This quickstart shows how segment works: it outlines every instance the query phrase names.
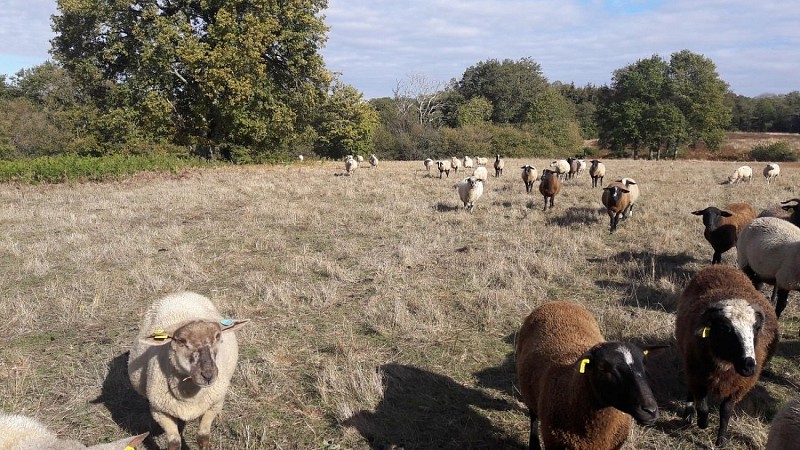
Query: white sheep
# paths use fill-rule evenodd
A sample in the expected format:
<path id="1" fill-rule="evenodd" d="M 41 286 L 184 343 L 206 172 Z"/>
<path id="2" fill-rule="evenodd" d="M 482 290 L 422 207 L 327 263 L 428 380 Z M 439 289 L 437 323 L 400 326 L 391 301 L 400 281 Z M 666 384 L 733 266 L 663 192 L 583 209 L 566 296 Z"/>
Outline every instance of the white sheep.
<path id="1" fill-rule="evenodd" d="M 433 167 L 434 163 L 434 161 L 430 158 L 426 158 L 423 162 L 425 167 L 429 174 L 430 175 L 431 168 Z"/>
<path id="2" fill-rule="evenodd" d="M 198 433 L 198 444 L 201 449 L 209 448 L 211 424 L 221 410 L 238 358 L 238 344 L 234 332 L 246 324 L 248 320 L 225 319 L 207 297 L 191 292 L 181 292 L 158 299 L 150 307 L 143 316 L 137 337 L 130 351 L 128 369 L 129 378 L 134 389 L 149 400 L 151 415 L 166 433 L 169 450 L 181 449 L 181 437 L 176 420 L 187 421 L 200 418 Z"/>
<path id="3" fill-rule="evenodd" d="M 495 177 L 500 177 L 502 174 L 504 167 L 505 162 L 504 161 L 498 153 L 496 157 L 494 164 L 495 173 Z"/>
<path id="4" fill-rule="evenodd" d="M 563 159 L 561 160 L 555 160 L 551 162 L 550 167 L 553 167 L 555 169 L 554 171 L 557 175 L 559 179 L 566 179 L 567 175 L 570 171 L 571 164 L 567 160 Z"/>
<path id="5" fill-rule="evenodd" d="M 298 155 L 298 160 L 302 162 L 304 160 L 304 156 L 301 154 Z"/>
<path id="6" fill-rule="evenodd" d="M 351 157 L 347 157 L 349 158 L 345 160 L 345 170 L 347 175 L 353 175 L 353 174 L 358 167 L 358 164 L 357 160 Z"/>
<path id="7" fill-rule="evenodd" d="M 583 159 L 578 159 L 577 161 L 578 165 L 578 169 L 576 175 L 578 176 L 582 175 L 585 171 L 587 166 L 586 161 Z"/>
<path id="8" fill-rule="evenodd" d="M 538 179 L 538 173 L 537 169 L 533 166 L 525 164 L 527 165 L 522 166 L 521 178 L 525 184 L 526 192 L 531 193 L 534 182 Z"/>
<path id="9" fill-rule="evenodd" d="M 474 203 L 483 195 L 483 182 L 479 179 L 473 176 L 471 176 L 458 183 L 457 188 L 459 196 L 464 205 L 465 209 L 471 212 L 474 208 Z"/>
<path id="10" fill-rule="evenodd" d="M 473 172 L 472 176 L 484 182 L 485 184 L 488 179 L 488 171 L 486 167 L 484 166 L 480 166 L 476 168 L 475 168 Z"/>
<path id="11" fill-rule="evenodd" d="M 797 447 L 800 442 L 800 396 L 798 396 L 778 412 L 772 421 L 765 450 L 784 450 Z"/>
<path id="12" fill-rule="evenodd" d="M 617 181 L 625 185 L 629 193 L 629 202 L 628 206 L 624 212 L 624 217 L 628 218 L 632 216 L 632 211 L 636 201 L 638 200 L 640 193 L 639 187 L 637 183 L 631 178 L 623 178 Z"/>
<path id="13" fill-rule="evenodd" d="M 763 174 L 768 184 L 776 180 L 780 173 L 780 168 L 778 164 L 774 163 L 768 163 L 763 170 Z"/>
<path id="14" fill-rule="evenodd" d="M 598 186 L 602 187 L 603 181 L 606 171 L 605 165 L 597 159 L 591 161 L 591 165 L 589 169 L 589 173 L 592 180 L 592 186 L 593 188 Z"/>
<path id="15" fill-rule="evenodd" d="M 473 168 L 474 166 L 474 164 L 473 159 L 468 156 L 465 155 L 463 159 L 463 166 L 465 169 L 468 168 Z"/>
<path id="16" fill-rule="evenodd" d="M 727 182 L 729 184 L 737 184 L 745 181 L 750 182 L 752 179 L 752 168 L 748 166 L 742 166 L 738 168 L 728 177 Z"/>
<path id="17" fill-rule="evenodd" d="M 440 161 L 436 161 L 436 165 L 440 173 L 440 180 L 442 177 L 442 173 L 446 174 L 449 179 L 449 175 L 451 168 L 449 162 L 438 160 Z"/>
<path id="18" fill-rule="evenodd" d="M 477 157 L 475 158 L 477 166 L 486 166 L 488 163 L 488 158 L 484 157 Z"/>
<path id="19" fill-rule="evenodd" d="M 450 162 L 451 167 L 456 175 L 461 166 L 461 162 L 458 158 L 454 157 L 451 157 Z"/>
<path id="20" fill-rule="evenodd" d="M 76 441 L 60 439 L 43 424 L 33 418 L 21 415 L 12 415 L 0 413 L 0 449 L 5 450 L 77 450 L 81 449 L 104 450 L 125 450 L 133 448 L 142 442 L 149 433 L 145 433 L 137 436 L 124 438 L 114 442 L 96 445 L 88 447 Z"/>
<path id="21" fill-rule="evenodd" d="M 740 231 L 737 243 L 737 265 L 751 280 L 758 290 L 764 282 L 774 284 L 772 300 L 778 318 L 786 306 L 789 292 L 793 290 L 800 290 L 800 238 L 800 228 L 785 220 L 775 217 L 761 217 L 753 220 Z"/>
<path id="22" fill-rule="evenodd" d="M 356 161 L 360 163 L 364 161 L 364 160 L 363 156 L 359 155 L 356 155 Z"/>
<path id="23" fill-rule="evenodd" d="M 378 159 L 375 154 L 371 154 L 369 161 L 370 165 L 374 168 L 376 168 L 378 164 Z"/>

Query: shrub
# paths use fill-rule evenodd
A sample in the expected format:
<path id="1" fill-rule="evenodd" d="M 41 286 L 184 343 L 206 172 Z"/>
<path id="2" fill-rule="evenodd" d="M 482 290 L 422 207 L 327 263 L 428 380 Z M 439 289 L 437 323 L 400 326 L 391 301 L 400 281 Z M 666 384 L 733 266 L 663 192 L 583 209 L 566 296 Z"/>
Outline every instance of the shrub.
<path id="1" fill-rule="evenodd" d="M 775 142 L 761 143 L 753 146 L 750 152 L 750 158 L 756 161 L 797 161 L 797 153 L 787 141 L 777 141 Z"/>

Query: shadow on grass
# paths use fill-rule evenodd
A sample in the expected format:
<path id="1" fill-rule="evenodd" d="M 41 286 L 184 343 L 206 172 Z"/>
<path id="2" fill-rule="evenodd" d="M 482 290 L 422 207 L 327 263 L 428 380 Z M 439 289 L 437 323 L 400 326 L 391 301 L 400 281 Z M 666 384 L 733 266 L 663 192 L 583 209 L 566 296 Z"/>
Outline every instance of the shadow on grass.
<path id="1" fill-rule="evenodd" d="M 495 390 L 511 397 L 519 399 L 518 391 L 516 387 L 516 367 L 514 346 L 516 333 L 512 333 L 504 338 L 504 343 L 511 345 L 511 351 L 507 354 L 502 362 L 498 366 L 488 367 L 474 374 L 477 380 L 479 386 L 486 388 Z"/>
<path id="2" fill-rule="evenodd" d="M 439 212 L 452 212 L 457 211 L 460 209 L 460 205 L 455 205 L 449 204 L 442 202 L 438 202 L 434 207 L 435 210 Z"/>
<path id="3" fill-rule="evenodd" d="M 487 417 L 479 413 L 476 409 L 498 410 L 502 411 L 511 410 L 513 406 L 504 401 L 493 398 L 475 389 L 468 388 L 445 376 L 407 365 L 391 363 L 381 366 L 384 386 L 384 398 L 374 411 L 363 410 L 355 413 L 342 424 L 353 427 L 370 442 L 371 448 L 376 449 L 402 448 L 409 449 L 524 449 L 524 445 L 493 424 Z"/>
<path id="4" fill-rule="evenodd" d="M 581 207 L 572 207 L 565 210 L 561 215 L 547 218 L 544 222 L 548 225 L 564 226 L 581 225 L 591 225 L 599 223 L 600 220 L 597 214 L 599 212 L 603 212 L 606 210 L 599 210 L 595 208 Z"/>
<path id="5" fill-rule="evenodd" d="M 138 394 L 130 383 L 127 372 L 127 366 L 129 353 L 127 352 L 116 357 L 109 363 L 108 372 L 102 386 L 101 394 L 90 403 L 105 405 L 111 416 L 113 421 L 128 434 L 137 435 L 146 432 L 150 433 L 143 444 L 144 448 L 151 450 L 159 450 L 158 446 L 153 438 L 164 432 L 152 418 L 147 400 Z M 188 450 L 185 442 L 183 450 Z"/>

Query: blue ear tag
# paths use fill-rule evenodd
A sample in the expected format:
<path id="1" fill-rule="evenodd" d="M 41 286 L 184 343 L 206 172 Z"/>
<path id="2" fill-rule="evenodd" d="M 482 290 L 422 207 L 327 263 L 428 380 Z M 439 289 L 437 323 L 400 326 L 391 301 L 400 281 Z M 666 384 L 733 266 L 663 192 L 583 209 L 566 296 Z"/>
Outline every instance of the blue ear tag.
<path id="1" fill-rule="evenodd" d="M 235 321 L 232 319 L 223 319 L 219 321 L 221 325 L 225 327 L 229 327 L 233 325 Z"/>

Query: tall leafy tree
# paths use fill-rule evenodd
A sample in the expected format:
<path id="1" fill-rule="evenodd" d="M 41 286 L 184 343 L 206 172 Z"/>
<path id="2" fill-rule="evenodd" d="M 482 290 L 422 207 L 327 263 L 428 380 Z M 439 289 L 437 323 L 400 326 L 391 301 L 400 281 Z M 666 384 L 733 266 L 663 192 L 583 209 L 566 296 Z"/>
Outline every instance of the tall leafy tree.
<path id="1" fill-rule="evenodd" d="M 176 143 L 232 149 L 235 156 L 244 159 L 260 158 L 265 154 L 284 151 L 307 135 L 306 130 L 316 108 L 324 101 L 331 78 L 318 51 L 324 43 L 327 30 L 319 13 L 327 6 L 327 0 L 57 0 L 60 13 L 52 18 L 57 37 L 53 41 L 53 54 L 111 122 L 110 130 L 124 124 L 127 134 L 140 133 L 146 138 L 167 139 Z"/>
<path id="2" fill-rule="evenodd" d="M 315 126 L 319 133 L 317 153 L 328 157 L 339 158 L 348 154 L 354 154 L 366 155 L 372 147 L 372 140 L 379 121 L 378 113 L 373 105 L 363 100 L 362 94 L 353 87 L 337 81 L 333 86 L 326 102 L 322 106 Z"/>

